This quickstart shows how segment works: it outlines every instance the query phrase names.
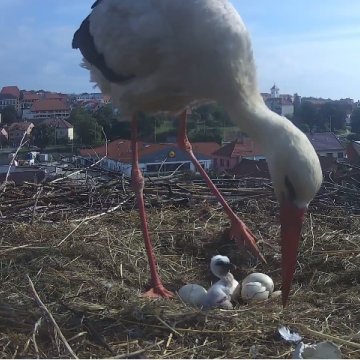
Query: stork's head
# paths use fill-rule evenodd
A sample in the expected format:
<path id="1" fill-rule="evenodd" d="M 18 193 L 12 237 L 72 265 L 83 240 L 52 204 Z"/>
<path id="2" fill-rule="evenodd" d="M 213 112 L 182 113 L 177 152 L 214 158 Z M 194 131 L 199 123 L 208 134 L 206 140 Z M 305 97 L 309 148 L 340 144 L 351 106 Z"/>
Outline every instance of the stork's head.
<path id="1" fill-rule="evenodd" d="M 268 158 L 269 169 L 271 173 L 274 189 L 280 205 L 281 238 L 282 254 L 282 295 L 283 305 L 286 305 L 296 265 L 298 248 L 305 211 L 321 186 L 322 178 L 322 173 L 319 159 L 313 147 L 305 134 L 296 128 L 289 121 L 289 126 L 284 134 L 280 132 L 273 147 Z"/>
<path id="2" fill-rule="evenodd" d="M 229 271 L 234 269 L 235 266 L 231 263 L 229 258 L 227 256 L 217 255 L 212 257 L 210 265 L 210 268 L 213 274 L 218 277 L 221 278 L 225 276 L 229 273 Z"/>

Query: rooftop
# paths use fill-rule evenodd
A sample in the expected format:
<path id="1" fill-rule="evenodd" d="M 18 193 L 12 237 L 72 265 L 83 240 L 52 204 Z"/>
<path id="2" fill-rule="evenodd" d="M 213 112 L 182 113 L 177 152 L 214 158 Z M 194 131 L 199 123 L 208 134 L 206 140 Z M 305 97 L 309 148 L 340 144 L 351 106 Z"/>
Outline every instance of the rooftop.
<path id="1" fill-rule="evenodd" d="M 15 122 L 10 125 L 8 129 L 8 131 L 12 131 L 17 130 L 25 131 L 28 130 L 29 126 L 34 125 L 30 122 L 25 121 L 23 122 Z"/>
<path id="2" fill-rule="evenodd" d="M 343 151 L 344 147 L 334 133 L 330 132 L 325 132 L 321 133 L 308 133 L 306 134 L 316 151 L 323 151 L 336 150 Z"/>
<path id="3" fill-rule="evenodd" d="M 64 102 L 57 99 L 42 99 L 37 101 L 32 105 L 31 110 L 32 112 L 43 111 L 64 111 L 69 110 L 69 106 L 64 103 Z"/>
<path id="4" fill-rule="evenodd" d="M 6 86 L 2 88 L 1 93 L 2 94 L 10 94 L 18 98 L 20 97 L 20 91 L 18 87 L 16 86 Z"/>
<path id="5" fill-rule="evenodd" d="M 23 97 L 22 97 L 24 101 L 29 101 L 40 100 L 41 96 L 33 92 L 24 91 L 23 93 Z"/>
<path id="6" fill-rule="evenodd" d="M 149 162 L 157 160 L 152 156 L 156 154 L 163 160 L 172 149 L 176 150 L 174 152 L 176 157 L 175 161 L 182 161 L 187 157 L 183 151 L 179 151 L 177 144 L 171 143 L 151 143 L 138 141 L 139 157 L 140 161 L 145 160 Z M 131 140 L 118 139 L 109 143 L 107 148 L 108 152 L 107 157 L 111 159 L 120 161 L 126 163 L 131 163 L 132 159 L 131 144 Z M 213 151 L 220 147 L 215 143 L 200 143 L 193 143 L 193 150 L 195 154 L 205 156 L 206 158 L 210 158 Z M 79 153 L 83 156 L 94 156 L 95 154 L 99 156 L 105 156 L 106 152 L 106 147 L 103 145 L 96 148 L 90 149 L 81 149 Z M 158 154 L 163 152 L 163 154 Z"/>
<path id="7" fill-rule="evenodd" d="M 71 124 L 67 121 L 63 119 L 55 118 L 50 118 L 42 121 L 41 123 L 54 128 L 73 128 L 73 125 Z"/>
<path id="8" fill-rule="evenodd" d="M 213 155 L 218 156 L 230 158 L 241 157 L 251 157 L 263 155 L 263 153 L 258 145 L 252 140 L 250 138 L 244 137 L 231 142 L 231 143 L 225 145 L 213 153 Z"/>

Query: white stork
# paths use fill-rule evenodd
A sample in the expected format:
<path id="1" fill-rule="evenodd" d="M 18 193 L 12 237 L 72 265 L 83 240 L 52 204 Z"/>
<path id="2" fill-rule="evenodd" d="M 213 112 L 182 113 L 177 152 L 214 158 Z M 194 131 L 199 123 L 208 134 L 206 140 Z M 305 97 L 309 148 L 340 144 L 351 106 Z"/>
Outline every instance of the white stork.
<path id="1" fill-rule="evenodd" d="M 132 174 L 133 186 L 136 194 L 150 267 L 153 289 L 145 295 L 169 297 L 173 295 L 162 284 L 157 271 L 155 258 L 148 233 L 143 198 L 143 177 L 138 165 L 136 112 L 140 111 L 151 112 L 166 111 L 181 112 L 180 127 L 178 139 L 179 146 L 187 151 L 199 172 L 206 178 L 207 183 L 224 207 L 232 226 L 232 234 L 237 241 L 246 245 L 256 256 L 263 259 L 257 247 L 252 233 L 230 208 L 194 157 L 191 147 L 186 135 L 186 119 L 188 106 L 204 100 L 216 101 L 224 107 L 235 124 L 259 143 L 265 153 L 272 179 L 274 190 L 280 205 L 281 238 L 282 254 L 283 304 L 286 305 L 296 265 L 298 245 L 305 211 L 321 185 L 322 173 L 318 157 L 307 137 L 287 119 L 269 110 L 265 104 L 258 90 L 253 53 L 249 35 L 240 16 L 228 0 L 97 0 L 92 7 L 91 13 L 82 23 L 73 38 L 73 48 L 79 48 L 83 56 L 83 66 L 90 70 L 91 78 L 100 88 L 102 92 L 111 96 L 113 102 L 132 118 L 132 149 L 133 159 Z"/>

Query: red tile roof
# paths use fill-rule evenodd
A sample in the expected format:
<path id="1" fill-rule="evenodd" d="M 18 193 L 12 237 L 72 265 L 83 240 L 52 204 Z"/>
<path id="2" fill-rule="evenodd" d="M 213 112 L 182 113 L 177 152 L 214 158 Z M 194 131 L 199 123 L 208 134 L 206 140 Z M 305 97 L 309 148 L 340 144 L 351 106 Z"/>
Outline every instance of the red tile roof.
<path id="1" fill-rule="evenodd" d="M 25 121 L 21 122 L 17 122 L 13 123 L 9 126 L 8 131 L 12 131 L 17 130 L 26 131 L 32 126 L 33 128 L 33 124 L 30 122 Z"/>
<path id="2" fill-rule="evenodd" d="M 29 92 L 25 91 L 27 92 L 23 92 L 23 100 L 26 101 L 31 101 L 40 100 L 41 96 L 33 92 Z"/>
<path id="3" fill-rule="evenodd" d="M 122 162 L 131 163 L 132 159 L 131 156 L 131 141 L 129 140 L 118 139 L 108 143 L 108 158 L 121 161 Z M 159 144 L 155 143 L 151 143 L 139 141 L 138 144 L 139 154 L 139 158 L 142 158 L 143 156 L 152 154 L 170 146 L 177 146 L 177 144 L 169 143 L 163 143 Z M 196 153 L 210 156 L 214 150 L 218 149 L 219 145 L 216 143 L 204 143 L 201 142 L 197 143 L 192 143 L 194 153 Z M 104 145 L 103 145 L 93 149 L 81 149 L 79 153 L 83 156 L 93 156 L 96 154 L 99 156 L 105 156 L 106 151 Z"/>
<path id="4" fill-rule="evenodd" d="M 42 121 L 41 123 L 54 128 L 73 128 L 73 125 L 71 124 L 67 121 L 63 119 L 55 118 L 50 118 Z"/>
<path id="5" fill-rule="evenodd" d="M 20 96 L 20 91 L 18 87 L 16 86 L 6 86 L 2 88 L 1 93 L 2 94 L 10 94 L 14 96 L 19 98 Z"/>
<path id="6" fill-rule="evenodd" d="M 108 143 L 108 152 L 107 157 L 114 160 L 118 160 L 122 162 L 131 163 L 132 158 L 131 157 L 131 141 L 129 140 L 118 139 Z M 164 148 L 169 146 L 169 144 L 151 144 L 144 142 L 139 141 L 138 144 L 139 153 L 139 157 L 158 151 Z M 104 145 L 91 149 L 80 149 L 80 155 L 85 156 L 94 156 L 95 154 L 99 156 L 105 156 L 106 152 L 106 148 Z"/>
<path id="7" fill-rule="evenodd" d="M 205 155 L 210 156 L 216 151 L 220 149 L 220 145 L 215 142 L 195 142 L 197 143 L 192 143 L 193 152 Z"/>
<path id="8" fill-rule="evenodd" d="M 47 91 L 44 95 L 44 99 L 57 99 L 62 100 L 62 101 L 67 99 L 67 96 L 63 94 L 48 92 Z"/>
<path id="9" fill-rule="evenodd" d="M 69 107 L 63 102 L 57 99 L 42 99 L 37 101 L 32 105 L 31 110 L 32 112 L 43 111 L 64 111 L 69 110 Z"/>
<path id="10" fill-rule="evenodd" d="M 226 157 L 227 158 L 247 157 L 251 157 L 263 155 L 263 153 L 258 145 L 253 141 L 249 138 L 242 139 L 238 139 L 222 147 L 213 153 L 214 156 Z"/>

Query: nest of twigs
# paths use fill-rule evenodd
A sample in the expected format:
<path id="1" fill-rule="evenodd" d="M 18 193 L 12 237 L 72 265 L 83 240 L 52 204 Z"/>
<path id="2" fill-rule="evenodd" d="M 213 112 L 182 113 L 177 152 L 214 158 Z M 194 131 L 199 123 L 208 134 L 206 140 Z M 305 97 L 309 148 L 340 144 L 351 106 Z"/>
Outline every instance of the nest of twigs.
<path id="1" fill-rule="evenodd" d="M 329 340 L 339 345 L 345 357 L 360 358 L 360 237 L 359 232 L 360 218 L 347 210 L 348 199 L 336 185 L 326 185 L 312 204 L 305 223 L 298 264 L 289 305 L 283 310 L 279 297 L 259 304 L 236 303 L 233 310 L 214 309 L 205 313 L 187 306 L 177 298 L 170 300 L 151 300 L 140 296 L 149 286 L 149 271 L 134 200 L 127 182 L 113 182 L 71 184 L 63 181 L 35 186 L 29 183 L 17 188 L 9 186 L 1 196 L 1 231 L 0 254 L 1 258 L 0 339 L 1 357 L 6 358 L 206 358 L 289 358 L 294 347 L 280 339 L 276 329 L 282 324 L 297 330 L 310 342 Z M 281 287 L 278 209 L 266 180 L 245 189 L 231 182 L 223 190 L 232 201 L 231 205 L 256 235 L 268 264 L 260 264 L 248 254 L 240 251 L 227 235 L 229 221 L 201 183 L 180 182 L 148 182 L 145 193 L 148 210 L 149 226 L 163 282 L 169 290 L 176 291 L 185 283 L 198 283 L 208 287 L 213 279 L 209 270 L 209 260 L 216 253 L 227 255 L 241 268 L 234 276 L 239 280 L 252 271 L 265 272 L 273 278 L 277 289 Z"/>

